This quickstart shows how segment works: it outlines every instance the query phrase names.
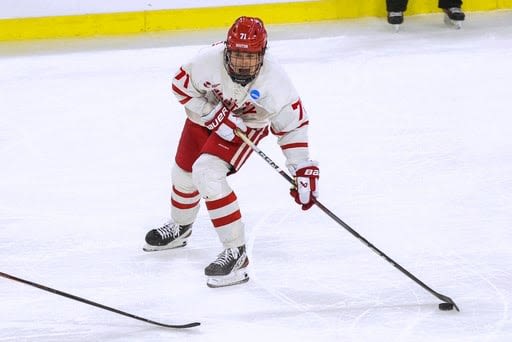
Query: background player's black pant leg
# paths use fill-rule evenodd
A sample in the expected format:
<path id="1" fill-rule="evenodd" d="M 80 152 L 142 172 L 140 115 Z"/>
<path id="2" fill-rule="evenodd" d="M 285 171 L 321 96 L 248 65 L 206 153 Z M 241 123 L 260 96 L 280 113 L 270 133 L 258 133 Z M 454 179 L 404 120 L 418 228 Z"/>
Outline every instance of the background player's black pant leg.
<path id="1" fill-rule="evenodd" d="M 460 7 L 458 8 L 462 7 L 462 1 L 460 0 L 439 0 L 438 5 L 439 8 L 443 8 Z"/>
<path id="2" fill-rule="evenodd" d="M 388 12 L 405 12 L 407 7 L 408 0 L 386 0 L 386 7 Z"/>

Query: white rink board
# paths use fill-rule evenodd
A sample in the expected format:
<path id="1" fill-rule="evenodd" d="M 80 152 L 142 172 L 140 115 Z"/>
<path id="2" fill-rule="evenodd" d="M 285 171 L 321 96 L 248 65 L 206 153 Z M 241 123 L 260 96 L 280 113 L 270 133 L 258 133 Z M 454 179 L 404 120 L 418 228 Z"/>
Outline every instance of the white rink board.
<path id="1" fill-rule="evenodd" d="M 290 0 L 216 0 L 212 1 L 208 0 L 113 0 L 106 1 L 102 0 L 2 0 L 0 3 L 0 19 L 13 18 L 72 15 L 102 13 L 133 12 L 170 9 L 210 7 L 274 3 L 290 2 Z M 309 1 L 307 0 L 295 0 L 294 2 Z"/>

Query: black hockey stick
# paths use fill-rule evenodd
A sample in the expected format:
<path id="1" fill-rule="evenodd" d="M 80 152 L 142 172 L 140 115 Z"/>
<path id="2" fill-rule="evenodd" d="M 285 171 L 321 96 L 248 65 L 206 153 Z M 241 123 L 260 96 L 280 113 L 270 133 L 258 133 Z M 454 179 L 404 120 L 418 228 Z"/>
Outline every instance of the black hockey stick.
<path id="1" fill-rule="evenodd" d="M 316 206 L 363 243 L 380 256 L 434 296 L 444 302 L 438 306 L 443 310 L 451 310 L 454 306 L 458 312 L 460 311 L 455 302 L 449 297 L 437 292 L 428 286 L 376 247 L 347 224 L 343 221 L 316 199 L 314 201 Z M 257 153 L 262 158 L 293 186 L 296 187 L 296 184 L 293 178 L 284 171 L 270 158 L 262 151 L 258 148 L 256 144 L 249 139 L 244 133 L 237 129 L 235 134 L 239 137 Z M 445 303 L 449 305 L 444 305 Z"/>
<path id="2" fill-rule="evenodd" d="M 110 307 L 70 294 L 61 291 L 36 283 L 26 280 L 1 272 L 0 271 L 0 276 L 9 279 L 32 286 L 48 292 L 49 292 L 68 298 L 87 304 L 122 315 L 138 320 L 148 323 L 163 327 L 170 328 L 189 328 L 199 326 L 200 324 L 199 322 L 177 325 L 160 323 L 155 321 L 132 314 Z"/>

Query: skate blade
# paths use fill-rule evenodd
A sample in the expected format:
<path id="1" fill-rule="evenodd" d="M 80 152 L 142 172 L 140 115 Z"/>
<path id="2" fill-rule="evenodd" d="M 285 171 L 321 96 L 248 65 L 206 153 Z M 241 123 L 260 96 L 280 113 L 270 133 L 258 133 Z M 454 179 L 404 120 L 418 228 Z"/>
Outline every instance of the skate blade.
<path id="1" fill-rule="evenodd" d="M 236 285 L 248 282 L 249 278 L 247 270 L 244 268 L 233 273 L 225 276 L 209 276 L 207 280 L 207 286 L 211 288 L 216 288 Z"/>
<path id="2" fill-rule="evenodd" d="M 398 24 L 395 24 L 393 25 L 395 33 L 398 33 L 400 30 L 400 26 L 402 25 Z"/>
<path id="3" fill-rule="evenodd" d="M 186 240 L 181 240 L 183 241 L 172 241 L 174 242 L 167 245 L 159 246 L 150 245 L 146 243 L 143 247 L 143 251 L 148 252 L 160 251 L 163 250 L 180 248 L 184 247 L 188 244 Z"/>
<path id="4" fill-rule="evenodd" d="M 445 14 L 444 17 L 444 22 L 446 25 L 454 28 L 457 29 L 457 30 L 462 28 L 462 21 L 458 20 L 453 20 L 449 18 L 447 14 Z"/>

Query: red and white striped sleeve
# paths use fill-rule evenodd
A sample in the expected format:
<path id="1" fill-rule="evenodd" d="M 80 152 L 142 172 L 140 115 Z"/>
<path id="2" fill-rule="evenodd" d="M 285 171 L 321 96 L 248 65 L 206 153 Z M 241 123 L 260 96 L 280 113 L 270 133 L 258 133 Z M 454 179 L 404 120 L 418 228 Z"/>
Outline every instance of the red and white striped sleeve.
<path id="1" fill-rule="evenodd" d="M 206 91 L 198 89 L 194 84 L 191 71 L 192 67 L 191 63 L 181 66 L 172 80 L 172 90 L 177 99 L 185 108 L 188 117 L 194 122 L 202 125 L 200 118 L 200 116 L 212 110 L 213 106 L 208 100 L 206 96 Z"/>
<path id="2" fill-rule="evenodd" d="M 309 123 L 308 116 L 302 104 L 301 100 L 297 97 L 294 101 L 284 106 L 281 110 L 272 120 L 271 129 L 272 133 L 278 137 L 278 143 L 282 151 L 286 158 L 286 165 L 291 172 L 295 173 L 295 167 L 298 163 L 309 160 L 308 135 L 308 125 Z"/>

